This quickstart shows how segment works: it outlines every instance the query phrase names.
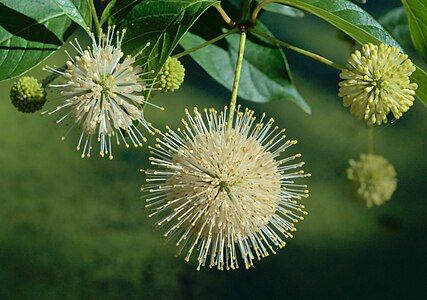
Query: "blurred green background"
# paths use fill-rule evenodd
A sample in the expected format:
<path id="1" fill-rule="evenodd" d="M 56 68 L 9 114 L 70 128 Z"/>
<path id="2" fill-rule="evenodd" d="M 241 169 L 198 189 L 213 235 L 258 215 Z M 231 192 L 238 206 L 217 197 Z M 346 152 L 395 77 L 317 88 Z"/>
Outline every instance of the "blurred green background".
<path id="1" fill-rule="evenodd" d="M 353 118 L 337 96 L 338 72 L 292 53 L 287 53 L 298 87 L 313 109 L 312 115 L 307 115 L 290 102 L 276 102 L 261 105 L 243 101 L 243 105 L 275 118 L 281 126 L 287 128 L 289 137 L 299 139 L 299 144 L 292 150 L 303 154 L 307 170 L 314 175 L 309 181 L 311 197 L 304 201 L 309 214 L 285 249 L 257 263 L 253 269 L 224 272 L 207 269 L 196 271 L 193 263 L 185 263 L 182 257 L 176 258 L 174 246 L 164 243 L 159 232 L 154 232 L 138 190 L 144 179 L 138 170 L 147 164 L 147 148 L 126 150 L 117 148 L 114 161 L 95 157 L 83 160 L 75 149 L 79 133 L 75 130 L 64 143 L 60 139 L 66 129 L 63 125 L 55 125 L 55 118 L 21 114 L 15 110 L 8 97 L 11 81 L 0 84 L 1 97 L 0 114 L 0 299 L 168 299 L 308 299 L 413 298 L 426 292 L 427 242 L 425 238 L 427 218 L 426 185 L 427 167 L 426 108 L 419 102 L 400 120 L 376 130 L 376 151 L 389 159 L 398 170 L 399 186 L 392 200 L 383 206 L 369 209 L 353 199 L 345 174 L 348 158 L 355 158 L 366 149 L 366 127 Z M 164 113 L 150 108 L 145 115 L 159 128 L 177 125 L 185 107 L 223 107 L 228 101 L 229 93 L 186 57 L 184 61 L 189 75 L 183 88 L 176 93 L 157 96 L 153 102 L 167 107 Z M 351 50 L 349 45 L 337 39 L 337 33 L 333 28 L 311 16 L 299 20 L 269 14 L 264 20 L 279 37 L 332 58 L 343 63 Z M 377 17 L 400 4 L 397 0 L 369 0 L 365 8 Z M 64 57 L 61 51 L 46 62 L 51 65 L 63 62 Z M 41 78 L 47 75 L 38 68 L 30 73 Z M 46 105 L 54 108 L 55 100 Z"/>

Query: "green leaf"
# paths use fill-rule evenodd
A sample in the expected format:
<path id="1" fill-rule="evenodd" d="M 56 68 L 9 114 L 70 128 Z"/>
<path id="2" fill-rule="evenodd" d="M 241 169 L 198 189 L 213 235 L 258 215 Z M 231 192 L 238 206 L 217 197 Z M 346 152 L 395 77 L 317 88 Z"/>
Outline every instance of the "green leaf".
<path id="1" fill-rule="evenodd" d="M 309 12 L 323 19 L 349 35 L 361 44 L 370 43 L 378 44 L 383 43 L 399 48 L 403 51 L 401 47 L 377 21 L 365 11 L 358 6 L 351 2 L 346 0 L 280 0 L 280 2 Z M 418 67 L 411 79 L 418 84 L 417 96 L 423 103 L 427 105 L 427 74 Z"/>
<path id="2" fill-rule="evenodd" d="M 301 108 L 308 113 L 310 113 L 310 108 L 294 86 L 286 58 L 282 50 L 276 46 L 266 41 L 250 36 L 246 44 L 244 60 L 239 89 L 239 95 L 241 98 L 255 102 L 266 102 L 274 100 L 285 100 L 294 102 Z M 227 37 L 227 42 L 224 48 L 217 45 L 211 45 L 190 54 L 193 58 L 208 74 L 225 87 L 231 91 L 232 88 L 239 41 L 239 34 L 234 34 Z M 206 40 L 194 34 L 187 33 L 179 43 L 187 50 L 202 43 Z M 270 34 L 266 28 L 259 24 L 257 28 Z"/>
<path id="3" fill-rule="evenodd" d="M 88 32 L 90 32 L 91 24 L 91 15 L 89 5 L 87 0 L 54 0 L 67 16 L 83 28 Z"/>
<path id="4" fill-rule="evenodd" d="M 379 23 L 398 41 L 403 48 L 408 49 L 412 47 L 412 43 L 410 35 L 407 16 L 405 11 L 403 7 L 397 7 L 387 13 L 379 19 Z"/>
<path id="5" fill-rule="evenodd" d="M 145 0 L 136 5 L 127 15 L 123 21 L 119 23 L 120 27 L 127 28 L 123 48 L 126 53 L 136 53 L 142 50 L 149 41 L 150 46 L 145 48 L 143 53 L 138 62 L 147 62 L 146 69 L 158 71 L 176 46 L 181 38 L 189 29 L 193 24 L 209 7 L 218 2 L 213 0 Z"/>
<path id="6" fill-rule="evenodd" d="M 361 8 L 352 2 L 345 0 L 280 0 L 284 3 L 293 6 L 311 13 L 325 20 L 346 33 L 362 44 L 372 42 L 378 43 L 381 42 L 397 47 L 401 50 L 400 46 L 390 35 L 374 18 Z"/>
<path id="7" fill-rule="evenodd" d="M 287 16 L 293 17 L 297 17 L 299 18 L 304 17 L 304 12 L 298 9 L 293 8 L 282 4 L 276 3 L 271 3 L 265 6 L 264 5 L 264 10 L 271 12 L 276 13 Z M 260 4 L 263 0 L 257 0 Z"/>
<path id="8" fill-rule="evenodd" d="M 41 62 L 59 48 L 71 33 L 73 28 L 71 19 L 66 14 L 62 8 L 58 6 L 56 0 L 50 0 L 38 1 L 36 6 L 28 1 L 4 0 L 0 0 L 0 80 L 4 80 L 10 78 L 20 75 Z"/>
<path id="9" fill-rule="evenodd" d="M 143 0 L 112 0 L 105 8 L 102 14 L 101 19 L 100 21 L 101 25 L 108 21 L 115 23 L 116 20 L 119 20 L 120 17 L 125 15 L 127 13 L 135 6 Z"/>
<path id="10" fill-rule="evenodd" d="M 408 16 L 409 27 L 411 35 L 412 40 L 415 48 L 422 57 L 427 61 L 427 2 L 420 0 L 402 0 L 403 4 Z"/>

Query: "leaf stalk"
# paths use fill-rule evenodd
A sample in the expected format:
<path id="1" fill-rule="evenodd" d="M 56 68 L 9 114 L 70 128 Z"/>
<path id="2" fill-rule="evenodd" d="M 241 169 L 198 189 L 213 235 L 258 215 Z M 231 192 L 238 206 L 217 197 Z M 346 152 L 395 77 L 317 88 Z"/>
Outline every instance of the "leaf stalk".
<path id="1" fill-rule="evenodd" d="M 217 10 L 223 19 L 229 26 L 234 27 L 236 24 L 237 23 L 233 21 L 222 7 L 220 3 L 221 2 L 218 2 L 213 5 Z"/>
<path id="2" fill-rule="evenodd" d="M 281 1 L 275 0 L 265 0 L 261 2 L 254 8 L 254 9 L 252 13 L 251 19 L 253 24 L 256 24 L 257 22 L 259 12 L 264 8 L 264 6 L 268 5 L 270 3 L 279 2 Z"/>
<path id="3" fill-rule="evenodd" d="M 286 48 L 303 55 L 308 57 L 312 59 L 327 65 L 331 67 L 341 71 L 343 68 L 342 66 L 320 55 L 301 48 L 297 47 L 286 42 L 280 40 L 268 34 L 262 32 L 254 28 L 251 28 L 250 31 L 254 34 L 258 36 L 266 39 L 276 44 Z"/>
<path id="4" fill-rule="evenodd" d="M 236 28 L 234 28 L 212 39 L 194 47 L 179 53 L 173 56 L 174 58 L 178 59 L 183 57 L 205 47 L 210 45 L 223 39 L 231 34 L 235 33 L 239 30 Z"/>

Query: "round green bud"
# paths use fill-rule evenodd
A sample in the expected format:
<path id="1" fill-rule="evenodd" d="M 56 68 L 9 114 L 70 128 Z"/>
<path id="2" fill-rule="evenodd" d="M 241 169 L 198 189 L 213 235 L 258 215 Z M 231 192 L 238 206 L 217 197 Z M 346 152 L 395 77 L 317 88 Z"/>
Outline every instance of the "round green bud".
<path id="1" fill-rule="evenodd" d="M 168 57 L 167 61 L 166 61 L 158 75 L 158 79 L 157 86 L 161 91 L 166 92 L 171 92 L 175 90 L 179 89 L 184 80 L 185 76 L 185 69 L 178 59 L 172 57 Z"/>
<path id="2" fill-rule="evenodd" d="M 366 203 L 368 207 L 372 207 L 374 205 L 380 205 L 391 199 L 392 196 L 397 186 L 396 171 L 392 164 L 386 159 L 380 155 L 368 154 L 361 154 L 359 160 L 349 160 L 349 167 L 347 170 L 347 178 L 354 183 L 357 190 L 358 197 Z"/>
<path id="3" fill-rule="evenodd" d="M 41 84 L 35 77 L 25 76 L 18 79 L 14 84 L 11 89 L 10 94 L 11 101 L 14 106 L 20 111 L 26 113 L 34 113 L 42 108 L 46 101 L 46 94 Z"/>

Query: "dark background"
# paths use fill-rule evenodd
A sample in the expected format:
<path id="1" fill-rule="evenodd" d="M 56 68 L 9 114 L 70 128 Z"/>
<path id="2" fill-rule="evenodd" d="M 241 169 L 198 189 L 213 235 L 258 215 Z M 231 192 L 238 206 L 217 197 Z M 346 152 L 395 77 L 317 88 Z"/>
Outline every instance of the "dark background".
<path id="1" fill-rule="evenodd" d="M 10 103 L 8 95 L 12 81 L 1 83 L 0 126 L 0 298 L 5 299 L 226 299 L 362 299 L 407 299 L 425 295 L 427 242 L 425 238 L 427 218 L 426 180 L 427 172 L 426 108 L 418 101 L 402 119 L 376 129 L 376 151 L 389 159 L 398 171 L 398 188 L 391 201 L 383 206 L 369 209 L 354 199 L 345 177 L 347 161 L 366 151 L 366 127 L 353 118 L 337 96 L 338 72 L 293 53 L 287 53 L 299 89 L 313 110 L 312 115 L 307 115 L 290 102 L 277 102 L 262 104 L 240 101 L 243 105 L 275 118 L 281 126 L 287 128 L 289 137 L 299 139 L 294 151 L 303 153 L 307 171 L 313 174 L 309 182 L 311 197 L 304 201 L 309 214 L 285 249 L 257 263 L 253 269 L 223 272 L 207 269 L 196 271 L 194 263 L 185 263 L 182 256 L 176 259 L 174 246 L 163 243 L 160 232 L 154 232 L 138 190 L 144 179 L 138 170 L 147 164 L 147 148 L 126 150 L 115 147 L 116 156 L 113 161 L 96 157 L 83 160 L 75 149 L 79 134 L 76 129 L 64 143 L 59 140 L 67 128 L 55 124 L 54 118 L 18 113 Z M 228 102 L 229 92 L 212 80 L 203 70 L 186 58 L 187 80 L 183 88 L 176 93 L 157 96 L 153 102 L 167 107 L 164 113 L 150 108 L 145 115 L 159 128 L 177 125 L 185 107 L 214 107 L 219 109 Z M 269 14 L 264 20 L 280 38 L 344 63 L 351 50 L 348 44 L 337 39 L 337 30 L 312 16 L 296 19 Z M 399 5 L 399 0 L 370 0 L 364 7 L 376 17 Z M 65 57 L 60 50 L 47 63 L 60 65 Z M 37 68 L 30 73 L 41 78 L 48 75 Z M 54 107 L 58 101 L 53 101 L 46 106 Z"/>

